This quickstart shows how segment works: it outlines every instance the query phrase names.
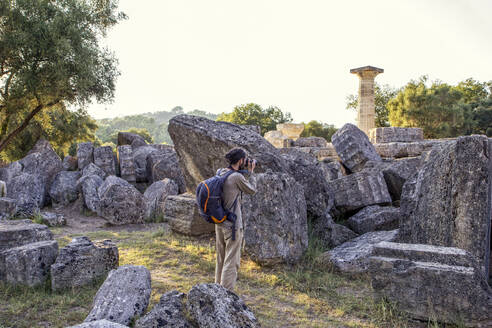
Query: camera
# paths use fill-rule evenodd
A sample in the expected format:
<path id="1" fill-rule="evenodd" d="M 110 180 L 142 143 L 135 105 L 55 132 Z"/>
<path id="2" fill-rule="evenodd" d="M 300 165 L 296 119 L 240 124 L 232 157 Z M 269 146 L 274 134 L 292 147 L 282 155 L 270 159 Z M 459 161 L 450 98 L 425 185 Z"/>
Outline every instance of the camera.
<path id="1" fill-rule="evenodd" d="M 254 164 L 257 165 L 257 161 L 254 159 L 247 157 L 244 164 L 245 168 L 248 168 L 249 166 Z"/>

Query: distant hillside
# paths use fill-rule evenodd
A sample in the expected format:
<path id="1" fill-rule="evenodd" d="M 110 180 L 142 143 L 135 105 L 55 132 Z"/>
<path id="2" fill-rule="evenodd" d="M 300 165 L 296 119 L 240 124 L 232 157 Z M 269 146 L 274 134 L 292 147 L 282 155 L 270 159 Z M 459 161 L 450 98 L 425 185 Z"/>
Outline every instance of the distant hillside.
<path id="1" fill-rule="evenodd" d="M 171 118 L 177 115 L 185 113 L 181 106 L 177 106 L 170 111 L 161 111 L 150 113 L 143 113 L 143 114 L 118 117 L 110 119 L 106 119 L 96 120 L 99 126 L 96 132 L 97 137 L 102 141 L 102 143 L 114 142 L 115 133 L 133 128 L 140 129 L 146 129 L 153 138 L 154 143 L 163 143 L 172 144 L 172 141 L 168 133 L 168 123 Z M 202 116 L 214 120 L 216 119 L 218 115 L 199 110 L 194 110 L 186 113 L 187 114 Z"/>

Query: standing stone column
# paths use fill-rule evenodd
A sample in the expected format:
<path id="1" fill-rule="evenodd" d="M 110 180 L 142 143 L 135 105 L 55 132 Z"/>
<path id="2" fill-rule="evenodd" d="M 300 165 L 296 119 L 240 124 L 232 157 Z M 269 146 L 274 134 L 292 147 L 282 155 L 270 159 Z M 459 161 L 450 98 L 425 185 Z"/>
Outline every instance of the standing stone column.
<path id="1" fill-rule="evenodd" d="M 357 126 L 368 135 L 371 129 L 375 128 L 375 103 L 374 80 L 377 75 L 384 72 L 383 69 L 370 66 L 366 66 L 362 67 L 356 68 L 350 70 L 350 73 L 359 75 L 359 88 L 358 97 L 359 95 L 358 109 Z"/>

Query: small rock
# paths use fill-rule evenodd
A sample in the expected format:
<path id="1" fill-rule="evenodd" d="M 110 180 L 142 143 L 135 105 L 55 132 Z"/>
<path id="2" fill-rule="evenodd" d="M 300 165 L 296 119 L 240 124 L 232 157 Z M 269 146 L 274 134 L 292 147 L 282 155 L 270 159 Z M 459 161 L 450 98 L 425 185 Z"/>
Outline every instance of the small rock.
<path id="1" fill-rule="evenodd" d="M 128 326 L 134 318 L 143 314 L 148 306 L 151 292 L 151 276 L 149 270 L 142 266 L 138 266 L 126 265 L 110 272 L 107 278 L 98 291 L 95 296 L 92 309 L 84 322 L 88 322 L 105 319 Z"/>
<path id="2" fill-rule="evenodd" d="M 65 217 L 61 214 L 54 213 L 48 212 L 43 212 L 45 213 L 41 213 L 41 215 L 42 223 L 50 227 L 62 226 L 66 225 L 66 221 Z"/>

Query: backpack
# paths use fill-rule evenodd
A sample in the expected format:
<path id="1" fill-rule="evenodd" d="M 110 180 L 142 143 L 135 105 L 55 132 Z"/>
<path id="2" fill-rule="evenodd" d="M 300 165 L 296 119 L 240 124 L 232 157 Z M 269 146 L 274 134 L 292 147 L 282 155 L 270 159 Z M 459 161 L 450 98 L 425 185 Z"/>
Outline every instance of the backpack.
<path id="1" fill-rule="evenodd" d="M 221 224 L 227 220 L 232 221 L 232 240 L 235 240 L 236 225 L 236 214 L 224 208 L 222 196 L 223 190 L 223 185 L 228 177 L 232 174 L 239 171 L 231 170 L 222 176 L 218 174 L 202 182 L 197 186 L 196 193 L 196 202 L 198 206 L 200 214 L 207 222 L 215 224 Z M 236 197 L 232 208 L 235 208 L 237 200 Z"/>

